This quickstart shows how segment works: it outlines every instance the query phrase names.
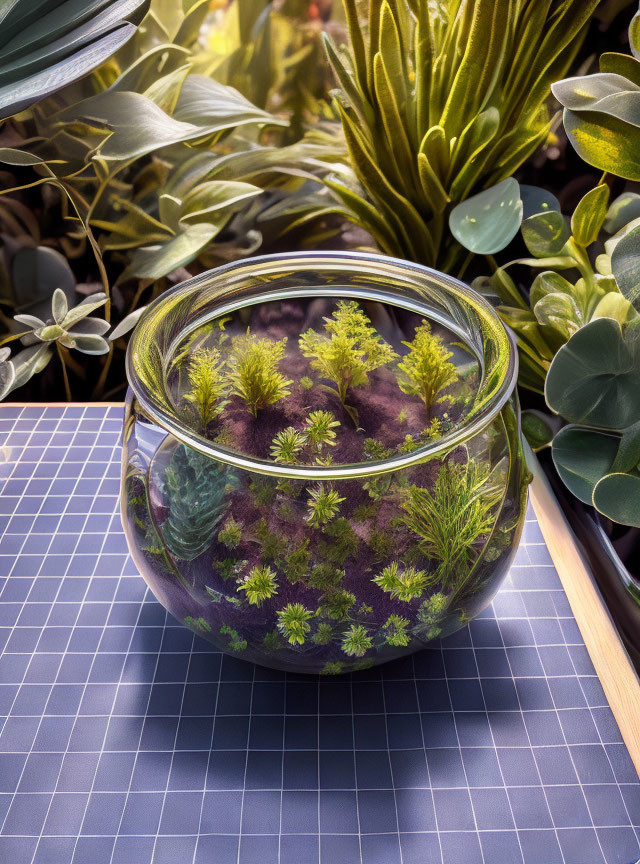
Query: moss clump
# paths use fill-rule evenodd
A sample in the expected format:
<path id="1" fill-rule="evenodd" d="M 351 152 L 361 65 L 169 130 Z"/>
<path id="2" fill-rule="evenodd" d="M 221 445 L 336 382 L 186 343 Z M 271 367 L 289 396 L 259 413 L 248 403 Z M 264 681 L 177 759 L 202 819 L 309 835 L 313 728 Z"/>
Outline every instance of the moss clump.
<path id="1" fill-rule="evenodd" d="M 308 509 L 306 520 L 311 526 L 318 527 L 325 524 L 334 518 L 339 513 L 339 504 L 345 500 L 335 489 L 327 488 L 323 483 L 319 483 L 314 487 L 309 490 L 309 498 L 307 503 Z"/>
<path id="2" fill-rule="evenodd" d="M 428 412 L 435 401 L 442 402 L 452 398 L 441 394 L 444 389 L 454 383 L 458 377 L 456 367 L 449 361 L 453 354 L 445 348 L 440 337 L 432 334 L 430 324 L 424 319 L 416 329 L 414 339 L 410 342 L 402 342 L 410 350 L 398 365 L 398 384 L 402 392 L 420 397 Z"/>
<path id="3" fill-rule="evenodd" d="M 353 387 L 369 386 L 368 373 L 398 358 L 390 345 L 384 341 L 355 301 L 339 301 L 331 317 L 324 317 L 326 336 L 310 329 L 300 336 L 299 344 L 302 354 L 311 360 L 311 367 L 323 377 L 335 383 L 335 388 L 328 388 L 337 395 L 341 403 L 345 404 L 348 390 Z"/>
<path id="4" fill-rule="evenodd" d="M 256 417 L 259 411 L 290 394 L 289 385 L 293 384 L 279 372 L 278 367 L 285 355 L 287 339 L 275 341 L 268 338 L 255 336 L 247 329 L 246 334 L 232 339 L 232 349 L 229 356 L 227 375 L 232 394 L 244 400 L 249 411 Z"/>
<path id="5" fill-rule="evenodd" d="M 244 591 L 249 604 L 260 606 L 263 602 L 276 594 L 278 589 L 277 581 L 275 572 L 268 566 L 252 568 L 248 575 L 238 582 L 238 591 Z"/>
<path id="6" fill-rule="evenodd" d="M 236 548 L 239 544 L 242 537 L 243 523 L 240 521 L 236 521 L 233 517 L 229 517 L 225 522 L 219 532 L 218 537 L 218 541 L 230 549 Z"/>
<path id="7" fill-rule="evenodd" d="M 349 656 L 362 657 L 367 651 L 373 647 L 372 639 L 368 634 L 366 627 L 360 624 L 352 624 L 343 637 L 341 644 L 342 650 Z"/>
<path id="8" fill-rule="evenodd" d="M 392 598 L 408 602 L 421 596 L 431 577 L 425 570 L 419 570 L 412 567 L 404 568 L 395 560 L 389 565 L 377 576 L 372 580 L 384 591 L 390 594 Z"/>
<path id="9" fill-rule="evenodd" d="M 310 610 L 306 608 L 300 603 L 290 603 L 277 613 L 278 622 L 277 626 L 279 631 L 284 635 L 290 644 L 304 644 L 307 635 L 311 629 L 309 619 L 313 617 L 314 613 Z"/>

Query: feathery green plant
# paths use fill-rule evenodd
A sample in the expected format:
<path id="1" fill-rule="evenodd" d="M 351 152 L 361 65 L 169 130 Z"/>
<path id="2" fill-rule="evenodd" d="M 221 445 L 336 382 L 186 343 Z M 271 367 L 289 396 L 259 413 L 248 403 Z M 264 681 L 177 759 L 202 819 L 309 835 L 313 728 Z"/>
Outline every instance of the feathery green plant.
<path id="1" fill-rule="evenodd" d="M 240 397 L 247 403 L 248 410 L 256 417 L 259 411 L 290 394 L 289 385 L 293 382 L 287 379 L 278 371 L 278 367 L 285 355 L 287 338 L 277 341 L 252 335 L 247 328 L 247 333 L 232 340 L 232 347 L 228 362 L 228 379 L 232 388 L 231 392 Z"/>
<path id="2" fill-rule="evenodd" d="M 305 434 L 307 442 L 316 450 L 321 451 L 323 446 L 336 446 L 336 432 L 333 430 L 341 425 L 330 411 L 317 410 L 309 413 L 306 423 Z"/>
<path id="3" fill-rule="evenodd" d="M 350 42 L 348 51 L 340 51 L 327 39 L 328 56 L 339 84 L 335 105 L 341 119 L 356 183 L 329 173 L 325 182 L 343 202 L 352 219 L 369 230 L 384 253 L 450 271 L 460 260 L 460 249 L 446 230 L 449 208 L 478 191 L 509 177 L 546 138 L 552 121 L 546 106 L 551 84 L 570 68 L 597 0 L 570 0 L 547 2 L 529 0 L 370 0 L 368 27 L 360 27 L 358 0 L 344 0 Z"/>
<path id="4" fill-rule="evenodd" d="M 319 622 L 316 631 L 312 637 L 313 642 L 318 645 L 327 645 L 333 640 L 333 627 L 327 622 Z"/>
<path id="5" fill-rule="evenodd" d="M 430 324 L 424 319 L 416 329 L 414 339 L 401 343 L 410 349 L 398 365 L 398 384 L 403 393 L 420 397 L 428 412 L 435 402 L 451 401 L 451 396 L 438 396 L 441 391 L 455 382 L 458 377 L 455 365 L 449 361 L 454 354 L 445 348 L 440 337 L 432 334 Z"/>
<path id="6" fill-rule="evenodd" d="M 296 463 L 298 455 L 303 448 L 306 442 L 306 435 L 302 432 L 297 431 L 294 427 L 290 426 L 285 429 L 277 433 L 273 440 L 270 450 L 271 455 L 275 462 L 290 464 Z"/>
<path id="7" fill-rule="evenodd" d="M 235 520 L 232 515 L 225 522 L 218 534 L 218 541 L 226 546 L 230 549 L 236 548 L 239 544 L 242 538 L 243 522 Z"/>
<path id="8" fill-rule="evenodd" d="M 247 648 L 247 641 L 241 638 L 239 632 L 228 625 L 223 625 L 220 629 L 219 634 L 229 636 L 229 641 L 228 646 L 231 650 L 242 651 Z"/>
<path id="9" fill-rule="evenodd" d="M 220 351 L 216 348 L 196 350 L 189 363 L 187 374 L 191 389 L 184 394 L 184 398 L 195 406 L 202 430 L 206 431 L 208 424 L 219 415 L 230 402 L 225 397 L 228 387 L 224 373 L 224 364 L 221 359 Z"/>
<path id="10" fill-rule="evenodd" d="M 277 613 L 278 621 L 277 625 L 278 629 L 288 640 L 290 644 L 304 644 L 307 635 L 311 628 L 308 622 L 313 616 L 313 612 L 307 609 L 300 603 L 290 603 Z"/>
<path id="11" fill-rule="evenodd" d="M 339 496 L 339 493 L 334 489 L 325 489 L 324 483 L 320 483 L 309 490 L 308 511 L 306 518 L 307 522 L 314 527 L 318 527 L 328 522 L 336 516 L 339 511 L 339 504 L 346 499 Z"/>
<path id="12" fill-rule="evenodd" d="M 372 646 L 372 640 L 367 631 L 366 626 L 359 624 L 352 624 L 343 637 L 341 645 L 343 651 L 349 656 L 362 657 Z"/>
<path id="13" fill-rule="evenodd" d="M 336 389 L 322 385 L 324 389 L 336 395 L 344 407 L 348 388 L 369 385 L 368 373 L 396 359 L 396 353 L 379 335 L 356 301 L 339 301 L 331 317 L 324 318 L 327 335 L 318 333 L 311 328 L 301 335 L 299 341 L 300 349 L 304 356 L 311 359 L 311 367 L 324 377 L 336 383 Z"/>
<path id="14" fill-rule="evenodd" d="M 268 565 L 263 567 L 253 567 L 248 575 L 239 581 L 237 590 L 246 592 L 246 596 L 250 605 L 255 605 L 259 606 L 266 600 L 277 593 L 278 586 L 275 572 Z"/>
<path id="15" fill-rule="evenodd" d="M 410 621 L 405 617 L 394 613 L 389 616 L 383 627 L 386 643 L 393 647 L 406 647 L 411 642 L 411 636 L 407 631 Z"/>
<path id="16" fill-rule="evenodd" d="M 454 582 L 458 571 L 466 569 L 474 553 L 474 546 L 480 537 L 491 532 L 495 521 L 494 509 L 502 498 L 503 490 L 499 484 L 492 481 L 487 469 L 475 460 L 470 459 L 464 465 L 448 462 L 440 468 L 432 489 L 412 486 L 408 489 L 402 505 L 405 512 L 403 519 L 406 526 L 420 537 L 420 546 L 424 554 L 440 562 L 433 580 L 439 579 L 446 588 Z"/>
<path id="17" fill-rule="evenodd" d="M 228 468 L 193 449 L 180 444 L 176 446 L 164 474 L 163 491 L 168 503 L 169 515 L 159 530 L 169 551 L 177 558 L 184 561 L 190 561 L 196 558 L 211 544 L 217 533 L 218 527 L 227 507 L 226 489 L 234 480 Z"/>
<path id="18" fill-rule="evenodd" d="M 372 580 L 384 591 L 390 594 L 391 598 L 398 599 L 407 603 L 421 596 L 425 588 L 434 579 L 424 570 L 419 570 L 413 567 L 402 568 L 398 562 L 394 561 Z"/>

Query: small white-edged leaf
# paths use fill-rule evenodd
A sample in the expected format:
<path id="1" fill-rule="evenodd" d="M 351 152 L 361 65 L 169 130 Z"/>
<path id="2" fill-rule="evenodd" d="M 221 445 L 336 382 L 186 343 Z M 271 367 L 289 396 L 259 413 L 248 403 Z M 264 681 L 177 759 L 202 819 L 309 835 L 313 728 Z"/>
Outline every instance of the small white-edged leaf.
<path id="1" fill-rule="evenodd" d="M 130 313 L 114 328 L 109 337 L 109 341 L 113 341 L 123 336 L 132 330 L 135 326 L 147 307 L 144 306 Z"/>

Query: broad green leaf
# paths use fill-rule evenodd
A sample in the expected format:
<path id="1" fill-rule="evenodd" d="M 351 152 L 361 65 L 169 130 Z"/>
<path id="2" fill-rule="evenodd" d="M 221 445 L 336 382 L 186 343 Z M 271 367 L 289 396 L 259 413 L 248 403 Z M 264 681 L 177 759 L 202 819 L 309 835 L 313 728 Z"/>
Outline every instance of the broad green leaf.
<path id="1" fill-rule="evenodd" d="M 637 86 L 640 86 L 640 63 L 635 58 L 628 55 L 612 52 L 606 52 L 599 57 L 600 72 L 617 74 L 627 79 Z"/>
<path id="2" fill-rule="evenodd" d="M 145 96 L 132 92 L 106 91 L 74 105 L 62 112 L 60 118 L 67 121 L 81 120 L 111 132 L 99 149 L 99 156 L 106 161 L 130 161 L 167 146 L 201 137 L 202 129 L 194 124 L 182 122 L 172 118 Z"/>
<path id="3" fill-rule="evenodd" d="M 517 234 L 522 218 L 522 202 L 520 198 L 518 182 L 513 178 L 509 178 L 495 186 L 481 192 L 457 205 L 451 212 L 449 219 L 449 225 L 453 235 L 468 250 L 477 254 L 493 254 L 505 248 Z"/>
<path id="4" fill-rule="evenodd" d="M 549 294 L 563 293 L 572 296 L 574 291 L 574 286 L 567 280 L 559 274 L 553 271 L 544 271 L 536 276 L 530 290 L 530 302 L 532 309 L 540 299 Z"/>
<path id="5" fill-rule="evenodd" d="M 603 183 L 586 193 L 577 205 L 571 220 L 571 232 L 576 242 L 581 246 L 585 247 L 595 242 L 597 239 L 607 214 L 607 207 L 609 199 L 609 187 Z"/>
<path id="6" fill-rule="evenodd" d="M 567 109 L 578 112 L 587 110 L 608 113 L 607 106 L 612 110 L 621 109 L 619 96 L 640 94 L 640 87 L 622 76 L 609 73 L 596 73 L 591 75 L 574 77 L 563 80 L 552 85 L 552 91 L 557 100 Z M 615 101 L 607 102 L 612 96 Z M 629 103 L 633 105 L 633 98 Z"/>
<path id="7" fill-rule="evenodd" d="M 582 323 L 582 315 L 574 299 L 565 293 L 546 294 L 537 302 L 533 310 L 539 324 L 551 327 L 561 333 L 563 340 L 568 340 Z"/>
<path id="8" fill-rule="evenodd" d="M 582 159 L 589 164 L 599 169 L 630 180 L 640 180 L 640 134 L 638 128 L 630 125 L 617 118 L 600 113 L 586 111 L 582 112 L 575 112 L 565 109 L 563 117 L 565 129 L 572 144 Z"/>
<path id="9" fill-rule="evenodd" d="M 640 225 L 623 237 L 616 246 L 611 257 L 612 272 L 622 293 L 631 303 L 640 305 Z"/>
<path id="10" fill-rule="evenodd" d="M 526 219 L 531 216 L 551 210 L 561 212 L 560 202 L 555 195 L 543 188 L 525 184 L 520 184 L 520 193 L 523 204 L 523 218 Z"/>
<path id="11" fill-rule="evenodd" d="M 209 181 L 199 185 L 183 199 L 181 213 L 181 221 L 190 223 L 207 221 L 206 217 L 217 211 L 224 210 L 233 206 L 246 199 L 262 194 L 263 190 L 256 186 L 246 183 L 234 181 Z"/>
<path id="12" fill-rule="evenodd" d="M 614 235 L 605 241 L 605 251 L 608 256 L 612 257 L 615 249 L 619 243 L 625 236 L 633 231 L 638 227 L 640 227 L 640 216 L 626 224 Z"/>
<path id="13" fill-rule="evenodd" d="M 612 473 L 602 478 L 597 484 L 593 492 L 593 504 L 598 511 L 611 520 L 621 524 L 640 528 L 640 476 L 620 473 Z"/>
<path id="14" fill-rule="evenodd" d="M 621 325 L 627 323 L 634 315 L 634 311 L 633 307 L 629 301 L 616 291 L 614 292 L 608 292 L 598 303 L 591 316 L 592 319 L 601 318 L 608 318 L 616 320 Z"/>
<path id="15" fill-rule="evenodd" d="M 186 226 L 180 234 L 163 245 L 151 247 L 144 247 L 136 250 L 132 253 L 130 263 L 126 272 L 128 276 L 134 276 L 139 278 L 154 279 L 162 278 L 175 270 L 192 262 L 217 234 L 220 229 L 213 225 L 203 223 Z"/>
<path id="16" fill-rule="evenodd" d="M 625 192 L 616 198 L 610 205 L 603 225 L 604 229 L 608 234 L 613 235 L 619 231 L 626 225 L 632 221 L 640 218 L 640 194 L 633 192 Z"/>
<path id="17" fill-rule="evenodd" d="M 536 214 L 523 221 L 521 226 L 522 236 L 529 252 L 537 258 L 541 259 L 556 255 L 562 250 L 570 236 L 570 231 L 565 218 L 562 214 L 554 210 L 548 212 Z"/>
<path id="18" fill-rule="evenodd" d="M 637 468 L 640 463 L 640 420 L 624 431 L 616 457 L 612 467 L 612 472 L 618 472 L 627 473 Z"/>
<path id="19" fill-rule="evenodd" d="M 638 382 L 640 378 L 640 340 L 631 336 L 625 341 L 618 323 L 607 317 L 591 321 L 575 333 L 568 342 L 558 351 L 551 364 L 545 386 L 545 395 L 548 406 L 555 412 L 569 421 L 599 428 L 619 431 L 640 420 L 640 404 Z"/>
<path id="20" fill-rule="evenodd" d="M 637 12 L 632 19 L 629 28 L 629 39 L 631 51 L 633 55 L 636 59 L 640 59 L 640 12 Z"/>
<path id="21" fill-rule="evenodd" d="M 571 493 L 584 503 L 591 504 L 594 487 L 598 481 L 610 471 L 617 452 L 620 441 L 619 437 L 596 431 L 573 426 L 565 426 L 555 437 L 552 444 L 552 458 L 559 475 Z"/>
<path id="22" fill-rule="evenodd" d="M 233 88 L 202 75 L 189 75 L 181 90 L 173 116 L 175 120 L 200 127 L 202 137 L 243 125 L 255 123 L 268 123 L 278 125 L 287 125 L 287 121 L 276 118 L 255 106 Z"/>

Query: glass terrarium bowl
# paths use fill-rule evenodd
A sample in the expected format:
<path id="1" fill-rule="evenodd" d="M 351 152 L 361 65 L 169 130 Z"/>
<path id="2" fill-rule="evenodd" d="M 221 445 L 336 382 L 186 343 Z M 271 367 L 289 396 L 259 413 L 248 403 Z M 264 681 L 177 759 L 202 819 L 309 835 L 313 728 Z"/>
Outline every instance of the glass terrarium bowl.
<path id="1" fill-rule="evenodd" d="M 516 394 L 517 355 L 505 328 L 486 301 L 460 282 L 417 265 L 376 255 L 323 252 L 260 257 L 221 267 L 167 291 L 147 309 L 131 338 L 126 365 L 130 387 L 125 418 L 122 487 L 123 522 L 134 561 L 157 598 L 174 616 L 222 650 L 254 662 L 289 671 L 333 674 L 365 668 L 415 651 L 465 625 L 491 601 L 510 565 L 524 522 L 528 476 L 521 445 Z"/>

